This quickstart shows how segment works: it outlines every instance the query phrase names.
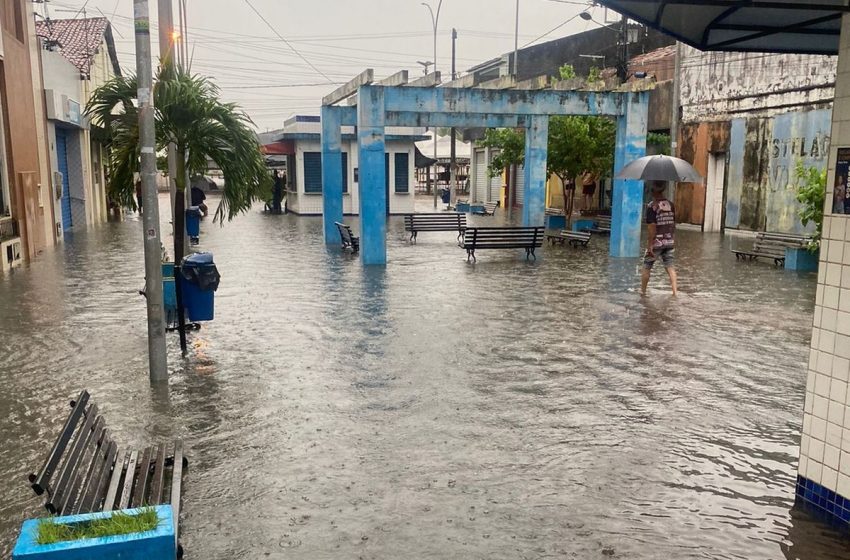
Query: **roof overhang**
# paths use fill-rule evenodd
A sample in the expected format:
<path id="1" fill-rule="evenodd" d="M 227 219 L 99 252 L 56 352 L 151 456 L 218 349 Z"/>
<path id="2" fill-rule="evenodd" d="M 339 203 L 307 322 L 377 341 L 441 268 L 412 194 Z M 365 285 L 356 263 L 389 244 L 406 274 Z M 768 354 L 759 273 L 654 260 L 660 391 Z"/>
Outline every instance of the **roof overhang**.
<path id="1" fill-rule="evenodd" d="M 842 14 L 850 12 L 849 0 L 818 0 L 802 1 L 778 0 L 599 0 L 599 3 L 644 24 L 668 34 L 687 44 L 705 51 L 783 52 L 790 53 L 834 55 L 838 53 Z"/>

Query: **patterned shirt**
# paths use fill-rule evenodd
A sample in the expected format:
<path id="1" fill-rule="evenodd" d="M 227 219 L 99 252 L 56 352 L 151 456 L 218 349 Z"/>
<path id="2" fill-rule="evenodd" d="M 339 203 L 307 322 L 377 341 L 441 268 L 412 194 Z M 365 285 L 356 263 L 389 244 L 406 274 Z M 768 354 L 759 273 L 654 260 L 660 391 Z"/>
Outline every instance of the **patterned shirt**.
<path id="1" fill-rule="evenodd" d="M 646 217 L 646 224 L 656 224 L 656 233 L 653 245 L 653 249 L 673 248 L 674 244 L 675 222 L 675 211 L 673 203 L 666 199 L 661 199 L 650 202 L 647 208 Z"/>

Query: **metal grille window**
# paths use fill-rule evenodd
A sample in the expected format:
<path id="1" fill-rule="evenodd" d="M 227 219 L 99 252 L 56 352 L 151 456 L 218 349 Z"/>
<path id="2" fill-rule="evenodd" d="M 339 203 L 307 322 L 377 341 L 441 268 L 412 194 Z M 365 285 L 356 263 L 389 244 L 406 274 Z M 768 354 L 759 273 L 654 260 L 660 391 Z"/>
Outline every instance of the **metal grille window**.
<path id="1" fill-rule="evenodd" d="M 394 171 L 395 185 L 395 193 L 409 193 L 409 153 L 395 153 L 395 167 Z"/>
<path id="2" fill-rule="evenodd" d="M 304 193 L 322 193 L 322 180 L 321 157 L 321 152 L 304 152 Z"/>

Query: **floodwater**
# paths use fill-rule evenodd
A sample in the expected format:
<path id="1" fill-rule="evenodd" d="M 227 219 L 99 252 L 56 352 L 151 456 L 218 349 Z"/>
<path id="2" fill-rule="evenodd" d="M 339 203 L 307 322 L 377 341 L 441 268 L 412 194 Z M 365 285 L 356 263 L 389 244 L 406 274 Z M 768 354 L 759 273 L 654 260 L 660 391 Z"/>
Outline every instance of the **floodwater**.
<path id="1" fill-rule="evenodd" d="M 320 219 L 263 215 L 259 207 L 222 228 L 204 222 L 201 249 L 213 251 L 222 274 L 215 321 L 191 337 L 190 358 L 180 361 L 175 335 L 169 335 L 171 380 L 168 391 L 150 389 L 146 374 L 145 307 L 136 292 L 142 283 L 141 224 L 134 217 L 70 237 L 65 246 L 0 280 L 0 496 L 0 556 L 7 557 L 22 519 L 42 512 L 24 477 L 39 467 L 67 413 L 67 400 L 86 387 L 103 409 L 117 440 L 129 446 L 176 437 L 185 438 L 191 463 L 185 486 L 182 541 L 189 559 L 442 559 L 643 558 L 848 559 L 850 542 L 792 506 L 816 279 L 761 264 L 737 263 L 721 237 L 680 231 L 678 255 L 682 295 L 671 299 L 662 269 L 655 272 L 649 298 L 637 296 L 639 261 L 608 259 L 606 238 L 593 238 L 590 249 L 548 248 L 539 262 L 524 262 L 511 252 L 480 252 L 477 265 L 469 265 L 451 233 L 421 234 L 417 246 L 407 245 L 399 218 L 390 222 L 388 267 L 364 270 L 357 259 L 323 249 Z"/>

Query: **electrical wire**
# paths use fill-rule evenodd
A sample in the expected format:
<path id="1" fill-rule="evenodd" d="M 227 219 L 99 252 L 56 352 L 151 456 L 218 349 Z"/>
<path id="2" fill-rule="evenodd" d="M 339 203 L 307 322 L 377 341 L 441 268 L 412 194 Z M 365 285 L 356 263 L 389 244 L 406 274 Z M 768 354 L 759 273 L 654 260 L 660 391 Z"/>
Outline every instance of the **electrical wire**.
<path id="1" fill-rule="evenodd" d="M 271 24 L 254 6 L 251 2 L 251 0 L 245 0 L 246 3 L 255 13 L 269 28 L 272 31 L 285 43 L 289 46 L 292 51 L 296 53 L 299 57 L 319 74 L 325 78 L 328 82 L 332 82 L 332 80 L 306 58 L 282 35 L 274 28 Z"/>

